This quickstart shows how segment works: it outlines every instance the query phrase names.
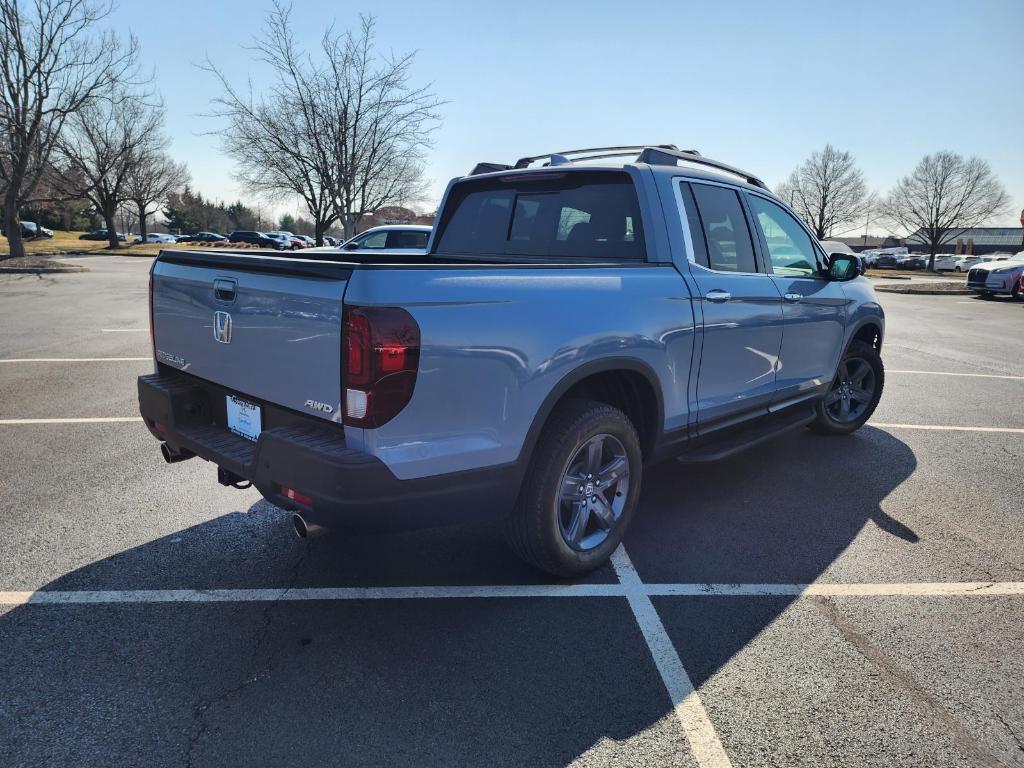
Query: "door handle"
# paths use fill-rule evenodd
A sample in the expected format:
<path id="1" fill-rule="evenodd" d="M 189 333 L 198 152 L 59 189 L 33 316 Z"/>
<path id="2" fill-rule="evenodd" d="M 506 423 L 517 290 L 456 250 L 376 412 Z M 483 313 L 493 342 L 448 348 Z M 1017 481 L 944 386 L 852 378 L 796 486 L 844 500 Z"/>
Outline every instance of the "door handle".
<path id="1" fill-rule="evenodd" d="M 719 289 L 715 289 L 708 292 L 705 297 L 707 301 L 715 303 L 723 303 L 729 301 L 731 298 L 731 294 L 725 291 Z"/>
<path id="2" fill-rule="evenodd" d="M 803 297 L 802 294 L 797 293 L 793 292 L 788 293 L 784 294 L 784 298 L 787 302 L 794 303 L 801 301 Z"/>

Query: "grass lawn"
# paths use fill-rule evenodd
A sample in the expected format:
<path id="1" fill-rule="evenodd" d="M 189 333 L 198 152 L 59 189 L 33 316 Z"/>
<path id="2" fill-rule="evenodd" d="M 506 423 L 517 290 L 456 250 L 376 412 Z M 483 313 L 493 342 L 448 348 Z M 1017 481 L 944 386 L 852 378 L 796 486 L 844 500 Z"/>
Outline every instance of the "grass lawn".
<path id="1" fill-rule="evenodd" d="M 121 247 L 115 250 L 110 249 L 108 241 L 79 240 L 79 236 L 84 232 L 72 231 L 54 231 L 54 237 L 50 239 L 38 239 L 24 242 L 26 255 L 54 255 L 87 253 L 155 256 L 163 248 L 184 248 L 199 247 L 189 244 L 179 244 L 175 245 L 151 243 L 136 245 L 121 242 Z M 0 236 L 0 259 L 8 257 L 10 252 L 7 239 Z M 136 235 L 132 235 L 129 239 L 133 239 Z"/>

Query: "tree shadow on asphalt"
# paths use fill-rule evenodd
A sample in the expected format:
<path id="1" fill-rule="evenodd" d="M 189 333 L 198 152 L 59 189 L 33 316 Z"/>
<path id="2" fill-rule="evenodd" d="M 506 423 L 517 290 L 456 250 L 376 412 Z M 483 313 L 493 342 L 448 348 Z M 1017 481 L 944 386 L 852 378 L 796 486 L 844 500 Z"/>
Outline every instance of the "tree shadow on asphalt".
<path id="1" fill-rule="evenodd" d="M 540 599 L 294 602 L 53 607 L 25 606 L 0 615 L 0 644 L 15 661 L 0 674 L 0 763 L 275 765 L 562 765 L 590 752 L 597 762 L 675 762 L 684 747 L 664 689 L 625 601 L 614 597 L 582 600 Z M 909 547 L 918 539 L 912 530 L 882 512 L 881 502 L 915 470 L 916 460 L 908 446 L 887 433 L 869 427 L 846 440 L 797 433 L 715 465 L 685 467 L 670 463 L 648 470 L 640 511 L 625 544 L 645 583 L 807 583 L 822 576 L 866 525 L 876 525 Z M 287 516 L 261 501 L 245 513 L 227 515 L 79 569 L 47 585 L 47 590 L 233 587 L 513 584 L 551 581 L 513 560 L 493 531 L 472 526 L 389 536 L 326 536 L 306 544 L 293 538 Z M 690 601 L 683 632 L 672 634 L 695 685 L 707 680 L 784 611 L 791 599 L 740 600 L 701 598 Z M 615 581 L 607 568 L 592 580 Z"/>

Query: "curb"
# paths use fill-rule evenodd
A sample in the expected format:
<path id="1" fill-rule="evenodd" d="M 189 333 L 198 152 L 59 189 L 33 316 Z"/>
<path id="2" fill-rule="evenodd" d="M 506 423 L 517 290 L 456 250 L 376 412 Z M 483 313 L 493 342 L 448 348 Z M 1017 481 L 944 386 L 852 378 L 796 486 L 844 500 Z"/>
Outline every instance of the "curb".
<path id="1" fill-rule="evenodd" d="M 70 273 L 85 272 L 89 271 L 87 268 L 74 265 L 68 265 L 64 266 L 44 267 L 8 267 L 0 266 L 0 274 L 38 274 L 61 273 Z"/>
<path id="2" fill-rule="evenodd" d="M 909 286 L 875 286 L 876 292 L 893 293 L 911 295 L 945 295 L 954 296 L 975 295 L 975 292 L 967 289 L 941 290 L 916 289 Z"/>

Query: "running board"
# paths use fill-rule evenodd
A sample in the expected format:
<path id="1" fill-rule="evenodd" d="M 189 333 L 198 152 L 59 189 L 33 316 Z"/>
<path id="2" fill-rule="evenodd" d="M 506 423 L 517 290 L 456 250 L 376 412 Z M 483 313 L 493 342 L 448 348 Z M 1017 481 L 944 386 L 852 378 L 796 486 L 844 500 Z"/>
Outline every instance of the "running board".
<path id="1" fill-rule="evenodd" d="M 783 411 L 765 416 L 753 423 L 749 422 L 742 424 L 722 435 L 714 434 L 702 440 L 698 438 L 690 449 L 676 458 L 679 463 L 688 464 L 716 461 L 765 442 L 785 433 L 805 426 L 815 419 L 814 408 L 805 406 L 790 408 Z"/>

